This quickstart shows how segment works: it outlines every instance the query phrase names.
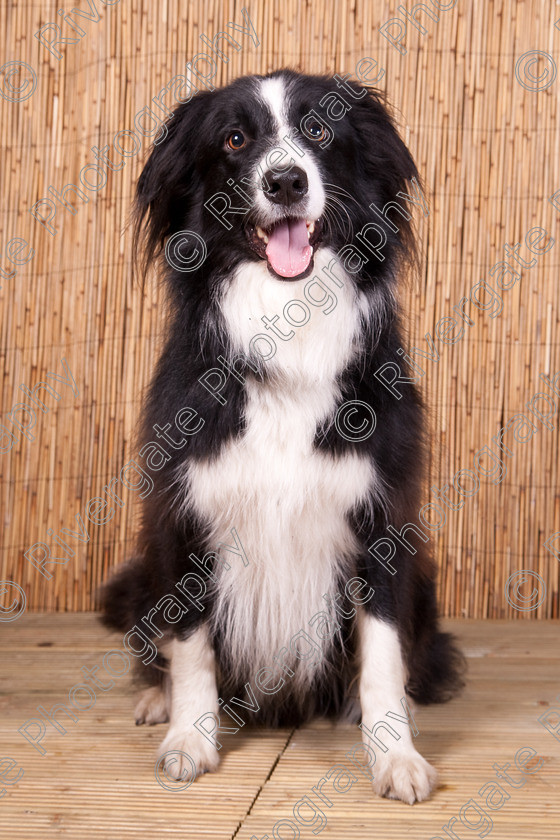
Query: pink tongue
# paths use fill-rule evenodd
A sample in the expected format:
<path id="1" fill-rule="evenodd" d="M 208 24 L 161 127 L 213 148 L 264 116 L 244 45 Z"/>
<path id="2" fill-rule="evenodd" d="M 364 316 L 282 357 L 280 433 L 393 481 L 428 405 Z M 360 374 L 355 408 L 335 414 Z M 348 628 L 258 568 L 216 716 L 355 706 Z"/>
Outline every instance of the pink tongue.
<path id="1" fill-rule="evenodd" d="M 277 274 L 284 277 L 294 277 L 305 271 L 310 262 L 313 250 L 308 241 L 307 227 L 304 219 L 288 219 L 276 225 L 269 234 L 269 239 L 266 249 L 267 257 L 272 267 Z"/>

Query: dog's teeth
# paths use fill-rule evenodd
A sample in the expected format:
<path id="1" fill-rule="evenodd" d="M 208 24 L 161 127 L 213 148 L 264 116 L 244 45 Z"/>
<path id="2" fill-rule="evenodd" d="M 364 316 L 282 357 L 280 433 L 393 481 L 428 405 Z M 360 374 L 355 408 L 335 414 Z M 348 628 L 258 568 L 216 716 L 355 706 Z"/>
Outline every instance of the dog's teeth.
<path id="1" fill-rule="evenodd" d="M 261 228 L 257 226 L 256 229 L 257 235 L 267 244 L 269 240 L 268 237 L 265 233 Z"/>
<path id="2" fill-rule="evenodd" d="M 312 235 L 315 229 L 315 223 L 313 222 L 307 222 L 307 227 L 309 235 Z"/>

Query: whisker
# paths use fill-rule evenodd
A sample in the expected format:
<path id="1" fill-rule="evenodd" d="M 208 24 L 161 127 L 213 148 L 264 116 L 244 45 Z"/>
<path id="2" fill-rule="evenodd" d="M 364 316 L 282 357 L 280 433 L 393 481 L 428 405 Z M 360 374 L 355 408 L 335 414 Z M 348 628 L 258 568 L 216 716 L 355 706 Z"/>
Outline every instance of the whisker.
<path id="1" fill-rule="evenodd" d="M 358 200 L 350 193 L 343 188 L 338 185 L 332 184 L 327 182 L 323 185 L 331 188 L 330 191 L 336 191 L 341 194 L 345 196 L 356 203 L 359 204 Z"/>
<path id="2" fill-rule="evenodd" d="M 325 191 L 327 200 L 326 205 L 330 207 L 334 217 L 339 223 L 339 230 L 342 235 L 352 239 L 354 238 L 354 232 L 352 220 L 346 207 L 337 195 L 331 189 L 327 188 Z M 347 225 L 342 224 L 343 218 L 341 214 L 341 210 L 347 221 Z"/>

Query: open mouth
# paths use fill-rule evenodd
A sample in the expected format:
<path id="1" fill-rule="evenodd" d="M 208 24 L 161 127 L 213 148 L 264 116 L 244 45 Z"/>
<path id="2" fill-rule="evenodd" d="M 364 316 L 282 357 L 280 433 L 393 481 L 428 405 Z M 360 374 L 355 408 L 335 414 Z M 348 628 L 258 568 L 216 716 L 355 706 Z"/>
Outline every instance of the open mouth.
<path id="1" fill-rule="evenodd" d="M 251 247 L 260 258 L 266 260 L 269 271 L 281 279 L 294 280 L 302 278 L 309 274 L 313 266 L 313 255 L 320 242 L 322 229 L 321 220 L 309 220 L 302 218 L 285 218 L 267 228 L 252 224 L 248 225 L 246 229 L 248 240 Z"/>

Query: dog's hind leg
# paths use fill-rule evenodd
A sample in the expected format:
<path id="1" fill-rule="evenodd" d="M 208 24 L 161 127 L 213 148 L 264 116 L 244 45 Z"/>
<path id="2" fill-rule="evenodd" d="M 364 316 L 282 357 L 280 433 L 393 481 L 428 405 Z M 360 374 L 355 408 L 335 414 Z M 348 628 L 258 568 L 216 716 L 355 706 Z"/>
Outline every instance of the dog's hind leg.
<path id="1" fill-rule="evenodd" d="M 169 718 L 170 694 L 167 679 L 162 685 L 152 686 L 143 691 L 135 708 L 134 716 L 136 724 L 139 725 L 145 724 L 150 725 L 169 722 Z"/>

